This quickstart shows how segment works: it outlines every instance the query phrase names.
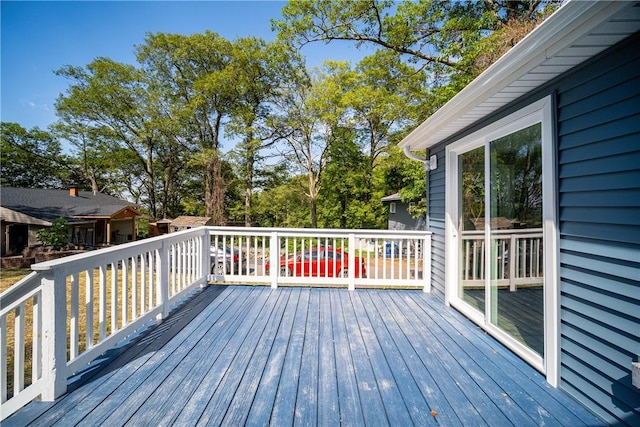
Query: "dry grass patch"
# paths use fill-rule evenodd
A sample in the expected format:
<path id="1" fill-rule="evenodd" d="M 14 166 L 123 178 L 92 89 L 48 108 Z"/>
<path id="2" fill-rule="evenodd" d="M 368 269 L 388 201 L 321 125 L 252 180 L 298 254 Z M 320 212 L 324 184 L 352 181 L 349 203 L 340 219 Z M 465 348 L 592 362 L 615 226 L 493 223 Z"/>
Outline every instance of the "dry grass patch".
<path id="1" fill-rule="evenodd" d="M 74 276 L 68 276 L 66 283 L 67 318 L 66 327 L 67 348 L 71 350 L 71 340 L 76 341 L 79 355 L 92 345 L 87 341 L 99 342 L 102 328 L 105 336 L 109 336 L 114 329 L 118 330 L 146 312 L 154 304 L 156 290 L 150 291 L 149 284 L 151 280 L 156 280 L 155 273 L 147 271 L 144 277 L 146 285 L 143 294 L 141 285 L 143 277 L 139 270 L 135 276 L 137 294 L 133 290 L 134 284 L 133 275 L 129 269 L 125 285 L 123 277 L 123 270 L 119 268 L 115 270 L 115 285 L 113 279 L 114 270 L 108 268 L 101 273 L 99 267 L 76 275 L 78 284 L 74 286 Z M 32 358 L 34 329 L 32 324 L 34 316 L 32 298 L 24 304 L 24 351 L 25 369 L 24 380 L 25 386 L 32 383 Z M 6 336 L 7 374 L 7 390 L 11 394 L 16 378 L 14 371 L 15 365 L 15 356 L 16 310 L 8 314 L 3 332 Z M 0 283 L 1 293 L 32 272 L 28 269 L 17 269 L 15 270 L 3 270 Z M 74 287 L 77 292 L 77 318 L 73 321 L 72 294 Z M 104 296 L 106 304 L 101 307 L 100 300 L 101 292 Z M 77 324 L 77 334 L 72 334 L 72 324 Z M 92 324 L 90 330 L 87 323 L 91 318 Z M 123 314 L 123 304 L 126 308 L 126 314 Z M 66 357 L 72 357 L 69 350 Z M 104 278 L 101 286 L 101 274 Z M 132 298 L 136 295 L 135 304 Z"/>

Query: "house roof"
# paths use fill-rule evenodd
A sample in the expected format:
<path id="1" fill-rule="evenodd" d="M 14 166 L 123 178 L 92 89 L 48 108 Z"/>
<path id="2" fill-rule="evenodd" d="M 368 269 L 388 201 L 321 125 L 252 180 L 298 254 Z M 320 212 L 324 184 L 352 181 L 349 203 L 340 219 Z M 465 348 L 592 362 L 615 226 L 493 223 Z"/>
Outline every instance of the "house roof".
<path id="1" fill-rule="evenodd" d="M 71 221 L 75 218 L 109 218 L 127 209 L 132 210 L 135 214 L 140 215 L 134 208 L 134 204 L 117 198 L 100 193 L 95 194 L 85 191 L 79 191 L 77 196 L 71 196 L 69 190 L 56 190 L 24 188 L 2 187 L 0 191 L 0 205 L 4 208 L 31 217 L 50 222 L 62 216 Z"/>
<path id="2" fill-rule="evenodd" d="M 183 227 L 188 226 L 193 227 L 206 225 L 213 219 L 210 217 L 186 216 L 180 216 L 171 221 L 171 225 L 175 227 Z"/>
<path id="3" fill-rule="evenodd" d="M 401 197 L 399 193 L 396 193 L 391 195 L 381 198 L 382 203 L 383 202 L 392 201 L 400 201 L 401 199 Z"/>
<path id="4" fill-rule="evenodd" d="M 640 2 L 595 1 L 589 2 L 573 0 L 565 3 L 554 13 L 472 82 L 401 141 L 399 147 L 413 150 L 420 150 L 434 146 L 549 81 L 640 30 Z"/>

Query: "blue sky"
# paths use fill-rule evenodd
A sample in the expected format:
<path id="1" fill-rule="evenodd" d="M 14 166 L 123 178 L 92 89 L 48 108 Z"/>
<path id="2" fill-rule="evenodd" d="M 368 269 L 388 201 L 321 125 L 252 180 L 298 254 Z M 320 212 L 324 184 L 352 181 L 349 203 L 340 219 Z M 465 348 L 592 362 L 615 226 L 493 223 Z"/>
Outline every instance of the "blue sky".
<path id="1" fill-rule="evenodd" d="M 280 17 L 280 11 L 285 3 L 277 1 L 19 1 L 1 1 L 1 6 L 0 121 L 15 122 L 28 129 L 35 127 L 45 129 L 56 120 L 54 104 L 57 97 L 67 89 L 69 83 L 65 78 L 56 76 L 53 72 L 65 65 L 84 66 L 97 57 L 104 56 L 123 63 L 135 64 L 134 47 L 143 43 L 145 34 L 158 32 L 190 34 L 211 30 L 230 40 L 249 35 L 271 40 L 276 36 L 271 31 L 270 19 Z M 327 44 L 318 43 L 309 45 L 303 49 L 309 67 L 319 66 L 326 59 L 351 60 L 354 65 L 365 54 L 347 42 Z"/>

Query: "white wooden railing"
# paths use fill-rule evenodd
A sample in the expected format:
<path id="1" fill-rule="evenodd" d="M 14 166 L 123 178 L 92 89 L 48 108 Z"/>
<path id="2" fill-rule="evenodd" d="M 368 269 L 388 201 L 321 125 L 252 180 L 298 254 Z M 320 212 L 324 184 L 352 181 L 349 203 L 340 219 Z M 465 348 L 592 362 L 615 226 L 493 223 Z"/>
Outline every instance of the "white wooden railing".
<path id="1" fill-rule="evenodd" d="M 494 286 L 507 287 L 514 292 L 520 285 L 537 285 L 543 283 L 543 236 L 542 229 L 525 229 L 521 230 L 498 230 L 491 233 L 492 250 L 492 272 L 491 279 Z M 464 287 L 485 286 L 486 256 L 485 232 L 480 230 L 462 232 L 462 279 Z"/>
<path id="2" fill-rule="evenodd" d="M 430 292 L 430 232 L 342 230 L 309 230 L 202 227 L 33 265 L 33 272 L 0 295 L 0 343 L 1 419 L 4 419 L 33 399 L 53 400 L 66 392 L 68 377 L 148 322 L 166 317 L 172 304 L 194 288 L 210 282 L 248 284 L 264 284 L 276 288 L 281 285 L 319 285 L 342 286 L 354 289 L 360 286 L 383 287 L 417 287 Z M 332 263 L 314 263 L 308 276 L 303 276 L 296 263 L 290 264 L 286 260 L 303 259 L 312 253 Z"/>

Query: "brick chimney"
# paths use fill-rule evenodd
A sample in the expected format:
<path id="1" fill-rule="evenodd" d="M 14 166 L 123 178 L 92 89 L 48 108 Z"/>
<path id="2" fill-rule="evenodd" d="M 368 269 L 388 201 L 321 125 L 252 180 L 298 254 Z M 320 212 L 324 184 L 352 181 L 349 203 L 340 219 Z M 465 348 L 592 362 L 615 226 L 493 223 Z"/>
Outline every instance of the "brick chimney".
<path id="1" fill-rule="evenodd" d="M 69 191 L 70 196 L 75 197 L 77 197 L 79 193 L 78 188 L 72 187 Z"/>

